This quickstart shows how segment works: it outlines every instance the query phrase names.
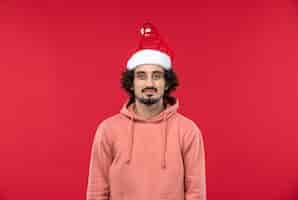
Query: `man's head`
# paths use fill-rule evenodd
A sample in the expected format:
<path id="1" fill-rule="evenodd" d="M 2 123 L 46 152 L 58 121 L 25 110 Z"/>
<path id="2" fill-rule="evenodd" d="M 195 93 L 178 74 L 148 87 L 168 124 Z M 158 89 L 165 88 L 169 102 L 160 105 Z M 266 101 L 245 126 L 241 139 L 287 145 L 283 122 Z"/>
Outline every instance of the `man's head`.
<path id="1" fill-rule="evenodd" d="M 175 98 L 170 96 L 170 93 L 175 90 L 179 83 L 177 77 L 175 73 L 172 69 L 167 70 L 162 67 L 158 65 L 152 64 L 146 64 L 138 66 L 132 70 L 127 70 L 122 73 L 121 81 L 121 85 L 128 93 L 130 97 L 130 104 L 136 100 L 143 104 L 147 105 L 151 105 L 163 100 L 165 104 L 169 103 L 172 104 L 175 102 Z"/>
<path id="2" fill-rule="evenodd" d="M 174 90 L 178 85 L 178 81 L 176 75 L 172 69 L 172 62 L 173 58 L 172 51 L 168 47 L 168 46 L 161 37 L 157 30 L 157 28 L 150 23 L 145 23 L 140 30 L 141 35 L 138 49 L 127 59 L 126 70 L 122 75 L 121 82 L 122 86 L 129 94 L 131 98 L 129 104 L 136 100 L 141 103 L 147 105 L 155 104 L 163 100 L 163 104 L 172 104 L 175 102 L 175 98 L 170 96 L 170 92 Z"/>

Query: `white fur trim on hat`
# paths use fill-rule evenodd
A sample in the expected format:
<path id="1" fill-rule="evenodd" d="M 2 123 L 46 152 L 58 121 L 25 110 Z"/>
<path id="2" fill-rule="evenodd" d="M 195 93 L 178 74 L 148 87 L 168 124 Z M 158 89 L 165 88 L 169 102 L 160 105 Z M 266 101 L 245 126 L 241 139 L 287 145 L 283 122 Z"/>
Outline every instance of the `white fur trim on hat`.
<path id="1" fill-rule="evenodd" d="M 134 69 L 136 66 L 144 64 L 157 64 L 166 69 L 167 70 L 169 70 L 171 67 L 171 60 L 169 55 L 160 51 L 151 49 L 143 49 L 145 50 L 140 50 L 133 54 L 130 58 L 127 63 L 127 69 L 130 70 Z"/>

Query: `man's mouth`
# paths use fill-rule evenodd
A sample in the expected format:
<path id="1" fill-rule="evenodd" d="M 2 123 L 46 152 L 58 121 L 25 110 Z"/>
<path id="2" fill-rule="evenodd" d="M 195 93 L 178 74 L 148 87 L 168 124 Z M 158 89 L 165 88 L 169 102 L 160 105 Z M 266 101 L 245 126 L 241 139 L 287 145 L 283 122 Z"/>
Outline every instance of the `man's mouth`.
<path id="1" fill-rule="evenodd" d="M 151 89 L 147 89 L 143 92 L 146 94 L 154 94 L 156 91 L 157 90 Z"/>

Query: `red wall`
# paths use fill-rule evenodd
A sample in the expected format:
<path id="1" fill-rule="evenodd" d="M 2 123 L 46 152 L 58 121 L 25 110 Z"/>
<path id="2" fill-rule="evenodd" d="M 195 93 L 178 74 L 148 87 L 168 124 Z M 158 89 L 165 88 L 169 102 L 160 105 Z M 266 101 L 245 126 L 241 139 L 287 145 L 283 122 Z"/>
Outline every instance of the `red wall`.
<path id="1" fill-rule="evenodd" d="M 293 0 L 263 1 L 216 0 L 202 1 L 137 1 L 133 2 L 119 1 L 108 1 L 103 4 L 99 1 L 20 1 L 0 1 L 0 113 L 0 200 L 33 199 L 70 199 L 77 200 L 84 199 L 87 179 L 91 144 L 96 126 L 103 119 L 118 112 L 126 97 L 119 84 L 120 74 L 124 67 L 125 59 L 130 51 L 137 46 L 139 26 L 148 19 L 157 26 L 176 53 L 175 68 L 182 83 L 175 94 L 180 100 L 180 112 L 195 120 L 203 131 L 207 158 L 207 187 L 209 200 L 227 199 L 232 200 L 298 200 L 298 119 L 298 2 Z"/>

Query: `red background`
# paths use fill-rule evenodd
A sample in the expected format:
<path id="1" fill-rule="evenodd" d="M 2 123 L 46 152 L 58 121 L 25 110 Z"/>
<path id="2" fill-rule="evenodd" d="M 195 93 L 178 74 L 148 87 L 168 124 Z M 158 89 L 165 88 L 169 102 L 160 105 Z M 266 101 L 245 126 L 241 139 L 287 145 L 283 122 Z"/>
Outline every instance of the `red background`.
<path id="1" fill-rule="evenodd" d="M 298 119 L 298 2 L 281 0 L 274 1 L 264 0 L 241 1 L 237 0 L 179 1 L 109 1 L 105 2 L 97 1 L 15 1 L 1 0 L 0 5 L 0 90 L 1 94 L 0 115 L 1 126 L 0 133 L 0 200 L 33 199 L 84 199 L 88 173 L 90 150 L 94 132 L 98 123 L 103 119 L 118 112 L 122 104 L 126 99 L 126 94 L 120 88 L 120 74 L 124 67 L 125 59 L 138 42 L 138 28 L 145 20 L 149 20 L 155 24 L 173 49 L 176 55 L 175 66 L 181 85 L 174 94 L 180 99 L 180 112 L 197 122 L 203 132 L 207 159 L 207 181 L 208 199 L 213 200 L 223 199 L 236 200 L 266 199 L 275 200 L 298 200 Z"/>

